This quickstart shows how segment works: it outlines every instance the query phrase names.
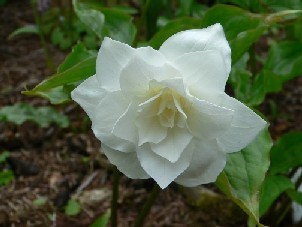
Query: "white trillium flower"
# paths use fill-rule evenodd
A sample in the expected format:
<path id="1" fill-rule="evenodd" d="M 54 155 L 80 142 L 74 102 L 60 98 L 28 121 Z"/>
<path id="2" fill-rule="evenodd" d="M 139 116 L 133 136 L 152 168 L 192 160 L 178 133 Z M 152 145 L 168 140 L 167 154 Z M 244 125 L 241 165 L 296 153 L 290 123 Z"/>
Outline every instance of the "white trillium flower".
<path id="1" fill-rule="evenodd" d="M 187 187 L 214 182 L 219 174 L 224 169 L 226 162 L 226 154 L 240 150 L 250 143 L 265 126 L 266 122 L 245 105 L 224 93 L 225 85 L 231 69 L 231 50 L 227 41 L 221 25 L 216 24 L 204 29 L 197 29 L 180 32 L 167 39 L 157 51 L 149 47 L 133 48 L 125 44 L 108 38 L 104 39 L 98 54 L 96 65 L 96 74 L 83 82 L 72 93 L 72 99 L 79 103 L 89 116 L 92 122 L 92 129 L 95 135 L 102 143 L 102 148 L 109 161 L 128 177 L 138 179 L 153 178 L 162 189 L 166 187 L 173 181 Z"/>

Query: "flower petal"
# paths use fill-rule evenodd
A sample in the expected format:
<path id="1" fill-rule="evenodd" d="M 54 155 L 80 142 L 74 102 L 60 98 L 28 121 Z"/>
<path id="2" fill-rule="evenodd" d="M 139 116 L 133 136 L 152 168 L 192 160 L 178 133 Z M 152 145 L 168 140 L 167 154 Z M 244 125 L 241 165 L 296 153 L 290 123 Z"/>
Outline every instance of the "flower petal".
<path id="1" fill-rule="evenodd" d="M 106 36 L 103 41 L 97 57 L 96 64 L 96 76 L 100 83 L 103 88 L 109 91 L 115 91 L 120 89 L 119 79 L 121 70 L 122 70 L 132 57 L 136 54 L 137 50 L 133 48 L 126 44 L 111 39 Z"/>
<path id="2" fill-rule="evenodd" d="M 228 74 L 225 67 L 224 60 L 222 56 L 219 51 L 215 50 L 208 50 L 206 51 L 200 51 L 188 53 L 183 55 L 174 62 L 174 65 L 178 68 L 182 75 L 191 94 L 215 93 L 224 91 L 226 82 L 228 78 Z M 200 97 L 200 95 L 197 96 Z"/>
<path id="3" fill-rule="evenodd" d="M 186 113 L 188 117 L 187 120 L 187 124 L 193 135 L 199 138 L 204 139 L 212 139 L 217 137 L 222 134 L 230 127 L 234 113 L 233 109 L 224 108 L 226 107 L 221 107 L 203 100 L 200 100 L 192 96 L 190 99 L 192 106 L 185 108 L 187 109 Z"/>
<path id="4" fill-rule="evenodd" d="M 137 128 L 135 124 L 135 120 L 137 115 L 137 108 L 138 110 L 137 104 L 131 103 L 128 107 L 127 109 L 120 117 L 116 122 L 112 131 L 113 134 L 122 139 L 130 141 L 136 144 L 137 144 L 138 140 L 138 137 Z"/>
<path id="5" fill-rule="evenodd" d="M 180 157 L 183 152 L 190 142 L 193 136 L 189 133 L 187 129 L 177 128 L 172 128 L 174 129 L 169 129 L 167 137 L 164 140 L 157 144 L 151 144 L 151 148 L 153 152 L 173 163 L 175 163 Z"/>
<path id="6" fill-rule="evenodd" d="M 91 119 L 92 119 L 95 111 L 95 108 L 106 94 L 106 91 L 100 87 L 99 83 L 95 75 L 90 77 L 83 82 L 71 92 L 71 98 L 79 104 L 80 104 L 82 108 L 83 108 L 90 118 Z"/>
<path id="7" fill-rule="evenodd" d="M 238 151 L 242 149 L 250 143 L 257 135 L 267 124 L 263 119 L 246 106 L 237 100 L 227 95 L 225 95 L 224 99 L 221 105 L 227 108 L 234 110 L 234 116 L 230 128 L 226 131 L 219 137 L 217 138 L 218 144 L 225 152 L 229 153 Z"/>
<path id="8" fill-rule="evenodd" d="M 136 123 L 138 130 L 139 140 L 138 145 L 140 146 L 145 143 L 147 142 L 152 143 L 158 143 L 164 139 L 166 137 L 167 133 L 167 128 L 161 125 L 156 117 L 149 117 L 143 118 L 145 117 L 138 117 Z"/>
<path id="9" fill-rule="evenodd" d="M 114 126 L 120 117 L 126 112 L 129 105 L 129 100 L 125 99 L 120 91 L 115 91 L 117 92 L 108 93 L 101 101 L 96 107 L 95 112 L 92 119 L 92 129 L 96 137 L 104 144 L 114 149 L 125 152 L 129 152 L 134 151 L 135 145 L 129 142 L 119 138 L 112 134 L 112 129 L 113 131 Z"/>
<path id="10" fill-rule="evenodd" d="M 152 151 L 149 144 L 144 144 L 143 146 L 139 147 L 137 152 L 141 165 L 146 172 L 157 182 L 162 189 L 166 187 L 180 174 L 189 166 L 192 156 L 193 149 L 189 144 L 180 157 L 177 162 L 173 163 L 170 162 L 166 159 L 159 156 Z"/>
<path id="11" fill-rule="evenodd" d="M 112 164 L 116 166 L 119 170 L 120 171 L 128 177 L 134 179 L 146 179 L 151 177 L 144 171 L 144 170 L 141 166 L 137 157 L 137 153 L 135 152 L 126 153 L 111 149 L 111 148 L 104 145 L 102 145 L 102 150 Z"/>
<path id="12" fill-rule="evenodd" d="M 197 185 L 210 183 L 215 181 L 217 177 L 224 168 L 226 163 L 226 154 L 220 149 L 215 140 L 205 140 L 207 141 L 193 139 L 192 143 L 194 143 L 194 151 L 190 165 L 185 171 L 176 178 L 175 182 L 182 185 L 189 187 L 197 186 Z"/>
<path id="13" fill-rule="evenodd" d="M 180 32 L 172 36 L 165 41 L 160 48 L 159 51 L 165 55 L 169 60 L 173 61 L 177 58 L 186 53 L 209 50 L 216 50 L 220 51 L 223 57 L 225 64 L 227 74 L 229 74 L 231 67 L 231 50 L 229 45 L 226 39 L 222 26 L 219 24 L 215 24 L 203 29 L 196 29 Z"/>

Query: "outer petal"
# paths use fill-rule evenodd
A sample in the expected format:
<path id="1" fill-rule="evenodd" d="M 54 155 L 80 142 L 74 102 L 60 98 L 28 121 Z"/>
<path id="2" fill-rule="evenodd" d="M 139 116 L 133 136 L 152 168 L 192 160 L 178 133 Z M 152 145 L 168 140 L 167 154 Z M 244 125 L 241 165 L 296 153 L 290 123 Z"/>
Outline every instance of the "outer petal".
<path id="1" fill-rule="evenodd" d="M 103 144 L 112 148 L 120 151 L 127 152 L 135 151 L 135 146 L 130 142 L 117 137 L 114 135 L 112 133 L 114 127 L 119 118 L 127 111 L 129 105 L 129 101 L 123 97 L 121 91 L 115 91 L 117 92 L 108 93 L 99 104 L 96 106 L 95 113 L 92 119 L 92 129 L 96 137 L 101 140 Z"/>
<path id="2" fill-rule="evenodd" d="M 216 50 L 209 50 L 203 51 L 191 52 L 183 55 L 174 62 L 174 65 L 178 68 L 182 75 L 185 81 L 190 92 L 194 94 L 203 93 L 211 93 L 224 92 L 226 82 L 228 78 L 228 73 L 225 67 L 224 60 L 220 52 Z"/>
<path id="3" fill-rule="evenodd" d="M 157 144 L 151 144 L 151 148 L 153 151 L 155 153 L 173 163 L 175 163 L 180 157 L 183 152 L 190 142 L 192 138 L 192 136 L 188 131 L 187 129 L 175 128 L 168 130 L 168 134 L 167 136 L 164 140 Z"/>
<path id="4" fill-rule="evenodd" d="M 138 140 L 138 136 L 137 129 L 136 125 L 134 123 L 136 119 L 137 113 L 137 108 L 138 108 L 136 104 L 132 102 L 128 107 L 126 111 L 123 114 L 116 122 L 112 131 L 113 134 L 122 139 L 130 141 L 136 144 L 137 144 Z"/>
<path id="5" fill-rule="evenodd" d="M 216 50 L 220 51 L 222 55 L 225 63 L 226 70 L 228 75 L 231 69 L 231 50 L 227 41 L 224 34 L 222 26 L 219 24 L 215 24 L 203 29 L 196 29 L 180 32 L 172 36 L 165 41 L 162 45 L 159 50 L 161 52 L 169 59 L 173 61 L 180 56 L 186 53 L 208 50 Z"/>
<path id="6" fill-rule="evenodd" d="M 231 127 L 226 131 L 219 137 L 217 139 L 218 144 L 224 151 L 229 153 L 238 151 L 242 149 L 250 143 L 256 136 L 267 124 L 263 119 L 246 106 L 237 100 L 227 95 L 225 95 L 222 105 L 233 110 L 234 110 L 234 116 L 232 122 Z"/>
<path id="7" fill-rule="evenodd" d="M 137 179 L 146 179 L 151 177 L 144 171 L 144 170 L 141 166 L 138 160 L 136 152 L 125 153 L 115 150 L 114 150 L 109 147 L 102 145 L 103 151 L 109 160 L 112 164 L 116 165 L 117 168 L 128 177 L 130 178 Z"/>
<path id="8" fill-rule="evenodd" d="M 220 149 L 215 140 L 208 140 L 204 141 L 195 139 L 192 143 L 194 143 L 194 151 L 190 165 L 181 175 L 176 178 L 175 182 L 182 185 L 189 187 L 197 186 L 197 185 L 210 183 L 215 181 L 217 177 L 224 168 L 226 163 L 226 154 Z"/>
<path id="9" fill-rule="evenodd" d="M 76 88 L 71 92 L 71 96 L 73 100 L 80 104 L 82 108 L 83 108 L 90 118 L 91 119 L 93 119 L 93 117 L 95 110 L 96 106 L 99 104 L 102 99 L 106 94 L 105 90 L 101 88 L 95 75 L 90 77 L 83 82 Z"/>
<path id="10" fill-rule="evenodd" d="M 126 93 L 137 96 L 144 96 L 149 89 L 149 83 L 151 80 L 160 81 L 167 79 L 178 77 L 179 79 L 182 75 L 171 65 L 167 63 L 165 59 L 164 59 L 159 52 L 156 52 L 159 58 L 163 58 L 160 65 L 159 61 L 156 64 L 147 58 L 143 58 L 143 56 L 139 53 L 134 57 L 130 61 L 124 68 L 121 72 L 120 81 L 121 90 Z"/>
<path id="11" fill-rule="evenodd" d="M 159 185 L 162 189 L 166 187 L 180 174 L 189 166 L 192 156 L 193 148 L 189 144 L 182 154 L 178 161 L 174 163 L 169 162 L 168 160 L 159 156 L 153 152 L 148 144 L 144 144 L 143 146 L 139 147 L 138 152 L 137 150 L 138 158 L 143 168 Z"/>
<path id="12" fill-rule="evenodd" d="M 109 91 L 115 91 L 120 89 L 119 79 L 121 71 L 129 61 L 136 53 L 136 49 L 133 48 L 128 45 L 111 39 L 107 37 L 105 37 L 102 43 L 96 62 L 96 76 L 100 83 L 103 88 Z"/>
<path id="13" fill-rule="evenodd" d="M 231 125 L 234 112 L 232 109 L 227 108 L 216 105 L 203 100 L 200 100 L 194 97 L 191 97 L 191 106 L 189 108 L 185 108 L 187 116 L 188 116 L 187 120 L 187 124 L 193 135 L 199 138 L 204 139 L 212 139 L 224 133 Z"/>

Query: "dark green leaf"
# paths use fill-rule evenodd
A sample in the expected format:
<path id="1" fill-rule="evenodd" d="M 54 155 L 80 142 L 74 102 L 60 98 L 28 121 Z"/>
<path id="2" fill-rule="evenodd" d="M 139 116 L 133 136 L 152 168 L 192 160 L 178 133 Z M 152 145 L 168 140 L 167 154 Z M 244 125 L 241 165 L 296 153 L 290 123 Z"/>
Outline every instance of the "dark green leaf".
<path id="1" fill-rule="evenodd" d="M 268 209 L 281 193 L 288 189 L 294 189 L 294 185 L 291 181 L 291 180 L 284 176 L 280 175 L 267 175 L 265 179 L 262 190 L 260 199 L 260 203 L 259 212 L 261 217 Z"/>
<path id="2" fill-rule="evenodd" d="M 157 19 L 160 13 L 160 11 L 162 7 L 162 0 L 147 0 L 145 5 L 144 8 L 144 12 L 145 20 L 147 31 L 147 39 L 148 39 L 156 32 L 157 28 Z"/>
<path id="3" fill-rule="evenodd" d="M 294 42 L 287 41 L 278 43 L 271 47 L 268 56 L 267 60 L 265 63 L 264 68 L 267 70 L 271 71 L 277 75 L 281 76 L 282 80 L 286 81 L 302 74 L 302 43 L 298 42 Z"/>
<path id="4" fill-rule="evenodd" d="M 153 37 L 149 42 L 149 45 L 156 49 L 158 49 L 165 40 L 176 33 L 182 31 L 195 28 L 200 28 L 200 21 L 199 19 L 191 18 L 187 17 L 189 18 L 179 18 L 172 21 L 171 21 L 156 33 Z"/>
<path id="5" fill-rule="evenodd" d="M 110 210 L 109 210 L 102 215 L 102 216 L 97 218 L 93 223 L 93 224 L 90 225 L 90 227 L 106 227 L 109 221 L 110 216 L 111 214 L 110 215 Z"/>
<path id="6" fill-rule="evenodd" d="M 70 216 L 74 216 L 78 215 L 81 211 L 81 207 L 79 203 L 76 200 L 70 199 L 67 204 L 65 208 L 65 214 Z"/>
<path id="7" fill-rule="evenodd" d="M 263 3 L 268 7 L 276 11 L 287 10 L 297 10 L 302 9 L 302 1 L 298 0 L 267 0 L 263 0 Z"/>
<path id="8" fill-rule="evenodd" d="M 265 174 L 269 166 L 269 152 L 272 145 L 272 142 L 267 129 L 261 131 L 253 142 L 240 152 L 233 153 L 228 155 L 226 167 L 225 168 L 216 181 L 217 186 L 231 199 L 238 205 L 255 221 L 260 225 L 259 220 L 259 195 L 265 176 Z"/>
<path id="9" fill-rule="evenodd" d="M 208 10 L 205 15 L 202 21 L 203 28 L 217 23 L 222 24 L 227 38 L 230 43 L 232 51 L 232 63 L 235 64 L 240 58 L 249 48 L 253 43 L 257 41 L 262 34 L 266 31 L 267 26 L 264 22 L 263 16 L 257 14 L 253 14 L 240 8 L 233 6 L 226 5 L 222 5 L 218 4 Z"/>
<path id="10" fill-rule="evenodd" d="M 0 172 L 0 185 L 6 185 L 10 183 L 14 178 L 14 175 L 12 171 L 10 170 L 4 170 Z"/>
<path id="11" fill-rule="evenodd" d="M 68 117 L 56 111 L 54 108 L 50 107 L 39 107 L 35 108 L 28 104 L 24 103 L 17 103 L 17 104 L 10 106 L 6 106 L 0 109 L 0 120 L 8 122 L 6 121 L 12 122 L 19 125 L 25 122 L 26 121 L 32 121 L 36 123 L 40 126 L 42 127 L 46 127 L 51 123 L 55 123 L 61 127 L 68 127 L 69 123 Z"/>
<path id="12" fill-rule="evenodd" d="M 295 189 L 290 189 L 286 191 L 287 195 L 291 198 L 292 201 L 296 201 L 295 202 L 300 204 L 301 206 L 302 204 L 302 192 L 294 190 Z"/>
<path id="13" fill-rule="evenodd" d="M 271 154 L 271 160 L 270 173 L 273 174 L 282 173 L 286 173 L 292 168 L 297 167 L 302 165 L 302 133 L 300 132 L 292 132 L 282 136 L 277 142 L 272 149 Z"/>

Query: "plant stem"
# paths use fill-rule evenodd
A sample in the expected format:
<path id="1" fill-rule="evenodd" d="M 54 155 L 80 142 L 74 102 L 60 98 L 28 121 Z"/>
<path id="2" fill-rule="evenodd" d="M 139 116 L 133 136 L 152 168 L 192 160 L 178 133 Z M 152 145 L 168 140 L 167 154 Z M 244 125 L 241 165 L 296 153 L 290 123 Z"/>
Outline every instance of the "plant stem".
<path id="1" fill-rule="evenodd" d="M 139 227 L 143 226 L 143 223 L 145 219 L 151 208 L 151 207 L 156 199 L 161 189 L 160 188 L 158 185 L 158 184 L 155 183 L 155 184 L 150 195 L 149 196 L 142 209 L 135 221 L 134 226 L 135 227 Z"/>
<path id="2" fill-rule="evenodd" d="M 111 211 L 111 227 L 117 227 L 117 207 L 119 192 L 118 190 L 119 186 L 119 176 L 120 178 L 119 172 L 116 167 L 115 165 L 113 168 L 113 185 L 112 194 Z"/>
<path id="3" fill-rule="evenodd" d="M 37 8 L 36 0 L 31 0 L 31 4 L 35 20 L 37 26 L 39 31 L 39 35 L 42 46 L 43 47 L 46 60 L 46 63 L 48 67 L 51 71 L 53 73 L 55 72 L 55 68 L 53 60 L 49 52 L 49 50 L 43 33 L 42 28 L 41 19 L 38 11 Z"/>

